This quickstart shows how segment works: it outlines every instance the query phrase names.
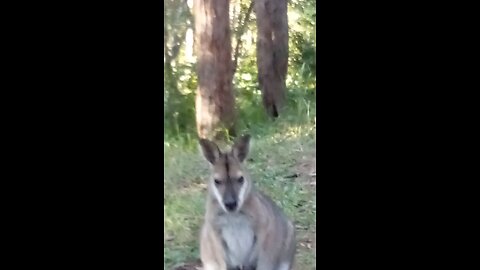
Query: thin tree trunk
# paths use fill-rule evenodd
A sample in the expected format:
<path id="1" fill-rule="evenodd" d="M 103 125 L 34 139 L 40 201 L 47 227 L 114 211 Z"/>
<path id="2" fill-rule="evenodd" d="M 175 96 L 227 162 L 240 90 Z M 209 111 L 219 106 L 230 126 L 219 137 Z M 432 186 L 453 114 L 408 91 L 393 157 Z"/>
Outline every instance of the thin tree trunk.
<path id="1" fill-rule="evenodd" d="M 277 117 L 285 104 L 286 94 L 286 78 L 288 62 L 288 31 L 287 0 L 255 0 L 255 9 L 257 21 L 257 60 L 259 84 L 262 92 L 263 104 L 268 115 L 272 117 Z"/>
<path id="2" fill-rule="evenodd" d="M 229 0 L 196 0 L 194 4 L 195 22 L 196 51 L 198 60 L 197 64 L 198 84 L 196 99 L 196 113 L 197 131 L 200 138 L 219 138 L 224 134 L 221 130 L 228 130 L 230 135 L 234 135 L 234 123 L 235 119 L 234 108 L 234 97 L 232 88 L 233 68 L 232 64 L 230 27 L 229 20 Z"/>
<path id="3" fill-rule="evenodd" d="M 251 0 L 251 2 L 247 10 L 244 19 L 243 17 L 243 21 L 239 19 L 240 22 L 238 27 L 236 40 L 236 44 L 234 53 L 233 68 L 233 73 L 235 73 L 237 68 L 238 58 L 240 54 L 240 51 L 242 40 L 241 38 L 244 33 L 250 18 L 250 15 L 252 11 L 254 3 L 255 0 Z"/>

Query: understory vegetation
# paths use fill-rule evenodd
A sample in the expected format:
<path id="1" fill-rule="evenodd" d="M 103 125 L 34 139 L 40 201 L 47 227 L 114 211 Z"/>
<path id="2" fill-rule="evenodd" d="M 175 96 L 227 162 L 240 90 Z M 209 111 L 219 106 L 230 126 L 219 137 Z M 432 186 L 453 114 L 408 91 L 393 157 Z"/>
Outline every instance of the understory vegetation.
<path id="1" fill-rule="evenodd" d="M 256 57 L 256 28 L 254 11 L 248 14 L 250 1 L 238 0 L 230 2 L 232 42 L 233 54 L 239 39 L 241 43 L 238 54 L 231 57 L 239 59 L 233 80 L 237 134 L 251 134 L 253 141 L 251 153 L 246 164 L 256 185 L 278 203 L 295 223 L 297 231 L 297 241 L 296 270 L 315 269 L 316 251 L 316 166 L 316 43 L 315 28 L 316 12 L 314 0 L 293 0 L 288 2 L 289 48 L 286 108 L 275 121 L 268 117 L 262 105 L 262 94 L 259 87 Z M 199 153 L 195 120 L 195 96 L 197 89 L 196 61 L 193 49 L 193 18 L 191 1 L 177 0 L 166 0 L 164 4 L 165 20 L 164 109 L 164 269 L 194 269 L 199 265 L 199 232 L 205 210 L 206 188 L 209 166 Z"/>

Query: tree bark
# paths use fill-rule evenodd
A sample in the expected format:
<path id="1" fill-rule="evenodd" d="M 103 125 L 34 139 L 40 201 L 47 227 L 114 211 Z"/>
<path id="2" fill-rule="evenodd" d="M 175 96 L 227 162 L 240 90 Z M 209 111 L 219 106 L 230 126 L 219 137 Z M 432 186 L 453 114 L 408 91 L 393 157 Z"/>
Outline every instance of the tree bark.
<path id="1" fill-rule="evenodd" d="M 288 60 L 288 31 L 287 0 L 255 0 L 255 8 L 257 23 L 257 57 L 258 77 L 259 83 L 262 93 L 263 105 L 268 115 L 272 117 L 277 117 L 285 104 L 286 94 L 286 79 Z"/>
<path id="2" fill-rule="evenodd" d="M 229 14 L 229 0 L 196 0 L 194 3 L 195 27 L 195 43 L 197 58 L 197 64 L 198 86 L 196 97 L 196 115 L 197 131 L 200 138 L 219 139 L 224 134 L 221 130 L 228 130 L 230 135 L 234 135 L 234 123 L 235 119 L 234 100 L 232 81 L 233 75 L 231 39 L 230 33 Z"/>

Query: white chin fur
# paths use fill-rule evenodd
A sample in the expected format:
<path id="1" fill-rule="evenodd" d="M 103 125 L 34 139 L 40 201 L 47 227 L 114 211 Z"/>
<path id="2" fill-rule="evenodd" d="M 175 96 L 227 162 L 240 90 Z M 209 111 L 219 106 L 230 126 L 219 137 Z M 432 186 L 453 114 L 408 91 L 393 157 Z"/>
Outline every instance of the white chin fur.
<path id="1" fill-rule="evenodd" d="M 289 263 L 281 263 L 281 264 L 278 269 L 281 270 L 289 270 L 290 268 L 290 267 Z"/>

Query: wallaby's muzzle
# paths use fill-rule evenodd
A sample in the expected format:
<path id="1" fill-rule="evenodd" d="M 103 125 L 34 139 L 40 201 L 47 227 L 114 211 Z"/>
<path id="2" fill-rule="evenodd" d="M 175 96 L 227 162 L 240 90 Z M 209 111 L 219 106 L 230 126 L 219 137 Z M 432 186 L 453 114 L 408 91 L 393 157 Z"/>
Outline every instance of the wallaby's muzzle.
<path id="1" fill-rule="evenodd" d="M 226 201 L 225 203 L 225 207 L 228 209 L 226 210 L 232 211 L 236 210 L 237 205 L 237 201 L 233 200 L 231 201 Z"/>
<path id="2" fill-rule="evenodd" d="M 234 190 L 232 188 L 230 185 L 227 185 L 227 188 L 226 193 L 223 199 L 225 206 L 228 211 L 235 211 L 237 207 L 237 201 Z"/>

